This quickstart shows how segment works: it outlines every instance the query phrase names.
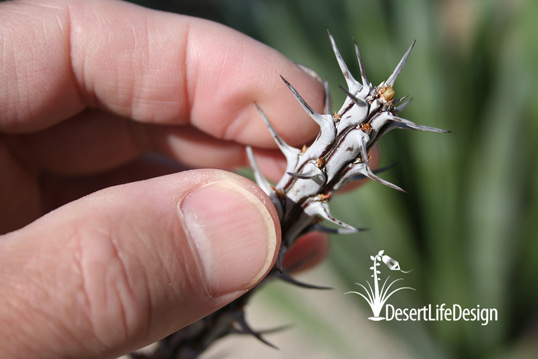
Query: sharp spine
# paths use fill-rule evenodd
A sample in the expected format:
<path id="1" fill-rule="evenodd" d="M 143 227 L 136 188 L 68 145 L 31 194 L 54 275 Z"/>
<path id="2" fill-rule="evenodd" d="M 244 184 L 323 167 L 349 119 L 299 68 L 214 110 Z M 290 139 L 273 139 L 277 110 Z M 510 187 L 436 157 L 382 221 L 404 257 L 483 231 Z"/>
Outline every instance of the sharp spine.
<path id="1" fill-rule="evenodd" d="M 385 83 L 387 85 L 394 86 L 394 84 L 399 75 L 403 68 L 414 46 L 416 42 L 416 41 L 417 40 L 413 41 L 411 45 L 404 55 L 395 69 Z"/>
<path id="2" fill-rule="evenodd" d="M 328 29 L 328 35 L 336 58 L 339 66 L 348 86 L 348 88 L 350 88 L 355 84 L 357 84 L 357 82 L 353 77 L 346 64 L 342 57 L 342 56 L 330 31 Z"/>

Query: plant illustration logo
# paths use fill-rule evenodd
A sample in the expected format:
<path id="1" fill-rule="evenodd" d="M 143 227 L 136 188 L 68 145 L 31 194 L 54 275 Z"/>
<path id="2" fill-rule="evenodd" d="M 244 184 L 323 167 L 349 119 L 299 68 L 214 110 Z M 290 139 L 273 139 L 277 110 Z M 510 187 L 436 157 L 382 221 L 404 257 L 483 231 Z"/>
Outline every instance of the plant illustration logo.
<path id="1" fill-rule="evenodd" d="M 344 294 L 357 294 L 364 298 L 370 306 L 374 316 L 367 319 L 378 322 L 386 318 L 380 316 L 382 310 L 388 298 L 398 291 L 406 289 L 415 290 L 414 288 L 408 287 L 404 287 L 396 288 L 390 291 L 395 283 L 404 279 L 402 278 L 397 279 L 387 284 L 390 277 L 388 275 L 380 288 L 381 272 L 378 268 L 382 262 L 392 271 L 399 271 L 403 273 L 409 273 L 410 271 L 402 271 L 398 262 L 387 255 L 384 254 L 384 250 L 382 250 L 375 256 L 370 256 L 370 258 L 373 262 L 373 266 L 369 268 L 373 271 L 373 288 L 369 281 L 366 281 L 368 288 L 360 283 L 354 283 L 364 288 L 365 294 L 354 290 Z"/>

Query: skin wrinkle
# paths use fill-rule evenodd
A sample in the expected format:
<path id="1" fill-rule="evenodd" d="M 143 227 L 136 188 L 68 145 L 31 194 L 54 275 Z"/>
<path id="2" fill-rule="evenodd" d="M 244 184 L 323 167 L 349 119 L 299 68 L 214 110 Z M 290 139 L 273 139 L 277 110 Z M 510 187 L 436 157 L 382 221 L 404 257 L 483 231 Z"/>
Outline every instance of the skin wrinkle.
<path id="1" fill-rule="evenodd" d="M 185 250 L 178 241 L 171 241 L 172 249 L 164 251 L 156 250 L 155 246 L 153 245 L 154 241 L 142 239 L 144 237 L 139 236 L 144 244 L 145 245 L 146 253 L 150 251 L 154 254 L 152 262 L 156 269 L 164 277 L 159 277 L 160 281 L 163 281 L 170 290 L 160 294 L 165 294 L 168 302 L 178 303 L 183 301 L 182 294 L 183 290 L 172 284 L 178 282 L 178 277 L 173 273 L 188 273 L 191 269 L 185 264 L 189 262 L 183 257 Z M 148 272 L 143 270 L 142 275 L 147 292 L 146 300 L 147 304 L 144 313 L 147 320 L 145 322 L 149 324 L 143 328 L 145 338 L 150 333 L 154 333 L 156 328 L 159 330 L 164 330 L 159 325 L 160 320 L 153 311 L 153 303 L 161 303 L 164 301 L 160 298 L 153 298 L 152 294 L 157 292 L 150 290 L 152 286 L 147 278 Z M 182 234 L 179 233 L 178 226 L 171 222 L 170 227 L 173 233 L 170 238 L 180 238 Z M 190 283 L 185 286 L 194 288 L 198 283 Z M 173 263 L 181 268 L 174 267 L 171 270 L 169 265 Z"/>
<path id="2" fill-rule="evenodd" d="M 69 38 L 69 32 L 64 29 L 64 25 L 61 18 L 60 17 L 57 13 L 56 18 L 59 30 L 64 34 L 64 38 Z M 65 7 L 67 13 L 69 10 L 69 5 Z M 66 27 L 69 23 L 69 20 L 67 22 L 66 20 Z M 69 15 L 68 14 L 68 19 L 69 19 Z"/>
<path id="3" fill-rule="evenodd" d="M 52 26 L 59 30 L 59 34 L 65 34 L 65 27 L 68 27 L 69 19 L 67 15 L 67 11 L 60 11 L 68 7 L 44 6 L 38 3 L 26 4 L 28 7 L 39 7 L 45 14 L 49 14 L 53 11 L 57 12 L 51 17 L 42 17 L 35 15 L 30 11 L 21 11 L 21 19 L 30 17 L 30 22 L 39 22 L 42 27 L 36 26 L 33 34 L 27 38 L 33 41 L 25 44 L 26 51 L 38 51 L 41 45 L 31 46 L 36 43 L 43 44 L 40 38 L 45 35 L 55 45 L 59 45 L 60 53 L 68 56 L 62 60 L 60 55 L 57 59 L 62 63 L 69 64 L 69 52 L 64 50 L 68 50 L 69 40 L 64 37 L 52 36 L 52 32 L 46 30 Z M 27 82 L 27 90 L 29 85 L 42 87 L 46 93 L 47 92 L 56 90 L 56 86 L 61 85 L 62 79 L 68 78 L 71 86 L 75 84 L 70 76 L 66 77 L 65 72 L 58 72 L 59 80 L 51 83 L 49 89 L 49 83 L 41 83 L 40 79 L 45 76 L 51 69 L 47 67 L 38 69 L 38 73 L 43 73 L 36 77 L 32 72 L 25 78 L 29 81 L 34 77 L 36 82 Z M 20 123 L 20 119 L 26 117 L 33 117 L 36 110 L 34 101 L 40 99 L 33 96 L 26 96 L 20 93 L 16 96 L 19 100 L 25 98 L 27 102 L 26 107 L 28 111 L 19 111 L 23 113 L 15 116 Z M 36 63 L 40 62 L 44 53 L 38 52 L 40 56 L 32 55 L 28 56 Z M 74 101 L 70 101 L 70 107 L 76 107 L 77 102 L 81 104 L 80 98 L 76 97 Z M 50 125 L 44 121 L 43 126 Z M 65 26 L 59 25 L 65 21 Z M 17 6 L 9 9 L 18 9 Z M 16 83 L 21 83 L 18 78 Z M 24 55 L 24 50 L 22 49 L 22 54 Z"/>
<path id="4" fill-rule="evenodd" d="M 20 74 L 19 76 L 20 68 L 19 63 L 16 57 L 17 52 L 16 49 L 16 43 L 12 43 L 13 51 L 13 58 L 12 63 L 13 69 L 12 73 L 14 77 L 13 81 L 16 85 L 9 90 L 15 93 L 11 96 L 9 96 L 9 91 L 7 94 L 8 100 L 14 100 L 9 102 L 13 104 L 13 112 L 16 114 L 13 117 L 13 122 L 21 122 L 17 115 L 19 112 L 26 112 L 24 109 L 21 111 L 18 105 L 19 100 L 21 97 L 21 88 L 18 84 L 20 83 Z M 10 107 L 8 104 L 8 109 Z M 7 81 L 8 83 L 11 81 Z M 9 110 L 8 113 L 9 116 Z"/>
<path id="5" fill-rule="evenodd" d="M 25 73 L 22 77 L 25 81 L 25 88 L 26 92 L 31 92 L 31 80 L 33 75 L 29 66 L 23 66 Z M 24 94 L 23 97 L 26 101 L 26 108 L 31 109 L 32 109 L 32 102 L 34 99 L 30 96 L 26 96 L 28 95 Z M 29 48 L 29 52 L 32 54 L 28 56 L 29 57 L 35 61 L 36 57 L 36 51 L 33 46 Z M 36 30 L 36 33 L 34 34 L 35 38 L 36 38 L 40 37 Z M 36 116 L 36 113 L 31 113 L 31 116 Z M 42 90 L 47 91 L 46 87 Z M 44 84 L 44 86 L 48 86 L 48 84 Z M 19 83 L 19 81 L 16 82 Z"/>
<path id="6" fill-rule="evenodd" d="M 244 128 L 244 121 L 239 120 L 246 117 L 242 114 L 244 114 L 247 109 L 243 106 L 239 112 L 238 110 L 238 115 L 235 121 L 229 123 L 222 129 L 222 133 L 220 138 L 227 140 L 240 137 L 241 132 Z M 234 65 L 233 67 L 234 71 L 241 73 L 241 71 L 245 66 L 245 60 L 246 56 L 245 45 L 243 41 L 240 46 L 241 60 L 240 64 L 237 69 Z M 225 60 L 223 61 L 222 65 L 224 67 L 225 61 L 228 57 L 229 51 L 240 52 L 234 48 L 229 50 L 226 54 Z M 221 77 L 223 73 L 222 66 L 219 75 Z M 226 83 L 226 81 L 220 81 L 217 83 Z M 234 56 L 234 60 L 236 60 L 235 55 Z M 254 99 L 251 101 L 254 102 Z"/>
<path id="7" fill-rule="evenodd" d="M 143 287 L 142 293 L 145 295 L 144 302 L 148 304 L 142 308 L 138 308 L 137 312 L 141 319 L 141 323 L 151 323 L 154 314 L 152 310 L 153 306 L 153 301 L 151 295 L 152 291 L 147 271 L 142 271 L 142 275 L 138 275 L 137 278 L 138 281 L 142 281 Z M 137 229 L 138 228 L 133 228 L 133 232 L 134 231 L 140 243 L 144 244 L 145 249 L 147 254 L 150 252 L 155 253 L 150 245 L 147 245 L 152 242 L 144 239 L 142 232 Z M 157 256 L 152 256 L 152 261 L 155 266 L 156 260 L 159 260 L 159 267 L 167 268 L 163 264 L 161 256 L 159 256 L 157 251 Z M 142 326 L 142 336 L 147 337 L 151 331 L 149 324 L 148 326 Z M 170 279 L 168 271 L 165 270 L 160 272 L 163 273 Z"/>
<path id="8" fill-rule="evenodd" d="M 125 317 L 125 312 L 123 307 L 126 303 L 122 300 L 115 285 L 111 288 L 109 278 L 110 269 L 99 271 L 102 275 L 101 281 L 104 285 L 103 299 L 103 303 L 100 298 L 92 299 L 91 293 L 95 291 L 88 279 L 92 282 L 96 281 L 95 275 L 96 270 L 91 266 L 95 264 L 94 255 L 88 254 L 88 248 L 102 247 L 104 245 L 112 250 L 113 258 L 107 260 L 107 268 L 113 268 L 114 273 L 118 273 L 116 263 L 120 264 L 122 277 L 126 279 L 124 265 L 118 256 L 117 249 L 111 234 L 107 232 L 103 232 L 100 228 L 95 228 L 90 234 L 86 233 L 82 233 L 73 236 L 75 241 L 79 241 L 81 248 L 81 256 L 84 280 L 85 281 L 84 292 L 84 296 L 87 297 L 87 309 L 90 320 L 90 333 L 96 342 L 92 344 L 93 346 L 97 343 L 99 347 L 97 351 L 93 347 L 91 351 L 101 352 L 111 346 L 108 343 L 108 337 L 111 333 L 104 332 L 100 325 L 96 320 L 101 319 L 103 315 L 110 315 L 107 305 L 112 288 L 116 299 L 121 304 L 119 310 L 113 313 L 114 317 L 118 318 L 123 327 L 123 338 L 127 338 L 127 333 Z M 77 227 L 83 228 L 87 228 L 86 223 L 83 226 L 80 219 L 76 221 Z M 127 283 L 127 280 L 119 280 L 112 283 Z M 117 336 L 117 331 L 113 334 Z M 108 226 L 105 228 L 114 228 Z"/>
<path id="9" fill-rule="evenodd" d="M 126 99 L 130 99 L 130 109 L 126 117 L 132 118 L 134 114 L 138 112 L 137 109 L 140 105 L 140 99 L 144 97 L 140 93 L 145 87 L 144 85 L 147 74 L 145 63 L 144 56 L 148 56 L 149 51 L 146 53 L 141 53 L 139 46 L 141 36 L 144 36 L 146 41 L 147 49 L 150 50 L 147 35 L 147 18 L 143 18 L 145 20 L 140 22 L 140 26 L 146 28 L 146 31 L 138 32 L 133 24 L 130 24 L 130 37 L 129 42 L 132 42 L 132 48 L 130 54 L 130 59 L 129 63 L 130 67 L 130 73 L 135 73 L 139 72 L 140 76 L 135 76 L 130 85 L 126 86 L 128 93 L 125 97 Z M 146 119 L 149 123 L 153 122 L 150 115 Z"/>
<path id="10" fill-rule="evenodd" d="M 154 84 L 152 86 L 146 85 L 147 79 L 152 80 L 153 77 L 159 75 L 159 71 L 158 66 L 155 66 L 163 50 L 158 39 L 154 40 L 152 34 L 159 34 L 160 30 L 154 24 L 153 18 L 148 16 L 144 18 L 140 25 L 142 30 L 137 32 L 135 27 L 131 26 L 134 40 L 134 45 L 135 51 L 133 51 L 132 60 L 136 67 L 140 68 L 141 77 L 138 84 L 134 83 L 134 98 L 138 100 L 133 101 L 133 105 L 143 109 L 149 105 L 150 109 L 136 111 L 136 108 L 131 109 L 134 113 L 139 112 L 148 112 L 146 120 L 148 123 L 152 124 L 161 122 L 160 115 L 151 107 L 160 102 L 162 107 L 169 105 L 173 105 L 169 100 L 163 101 L 152 95 L 161 93 L 160 83 Z M 144 93 L 149 94 L 144 97 Z M 154 67 L 158 67 L 155 71 Z M 149 101 L 145 99 L 152 99 Z"/>
<path id="11" fill-rule="evenodd" d="M 150 17 L 145 17 L 140 20 L 138 24 L 129 24 L 130 34 L 129 44 L 133 44 L 130 47 L 129 59 L 130 73 L 139 73 L 140 75 L 133 78 L 132 83 L 125 87 L 128 93 L 124 98 L 131 99 L 130 110 L 127 116 L 133 118 L 135 114 L 144 113 L 144 121 L 150 124 L 158 122 L 159 118 L 154 111 L 144 110 L 148 103 L 150 107 L 155 104 L 151 95 L 152 90 L 151 83 L 152 76 L 151 69 L 152 69 L 151 58 L 153 52 L 157 52 L 152 45 L 150 38 L 149 28 Z"/>
<path id="12" fill-rule="evenodd" d="M 59 328 L 57 320 L 57 313 L 49 313 L 41 307 L 44 307 L 44 303 L 38 303 L 29 311 L 34 314 L 32 319 L 36 320 L 36 317 L 39 318 L 37 321 L 43 323 L 49 323 L 47 327 L 49 334 L 52 338 L 60 338 L 65 339 L 65 335 L 69 333 L 65 331 L 62 332 Z M 31 348 L 35 356 L 39 356 L 39 352 L 35 352 L 37 348 Z M 27 337 L 32 337 L 36 334 L 30 329 L 31 334 Z M 48 345 L 48 342 L 43 344 Z M 28 324 L 31 326 L 31 322 Z M 71 335 L 68 336 L 71 337 Z"/>
<path id="13" fill-rule="evenodd" d="M 30 335 L 29 331 L 32 327 L 31 320 L 34 318 L 28 318 L 28 308 L 25 306 L 28 300 L 27 296 L 21 297 L 18 289 L 22 287 L 21 283 L 8 283 L 6 287 L 13 288 L 13 291 L 10 296 L 3 298 L 2 303 L 3 304 L 0 308 L 0 312 L 3 311 L 8 314 L 2 314 L 3 319 L 7 317 L 9 321 L 14 321 L 13 317 L 16 318 L 17 322 L 23 324 L 15 327 L 10 326 L 10 330 L 8 333 L 8 337 L 3 339 L 10 341 L 17 337 L 29 337 Z M 10 346 L 2 349 L 7 349 L 12 351 L 17 349 Z M 11 352 L 9 357 L 16 357 L 17 353 Z M 1 282 L 5 283 L 5 278 L 1 278 Z"/>
<path id="14" fill-rule="evenodd" d="M 66 7 L 66 14 L 67 20 L 65 21 L 66 25 L 65 34 L 66 32 L 67 44 L 68 47 L 66 53 L 70 58 L 65 62 L 69 65 L 69 69 L 68 67 L 70 77 L 74 80 L 74 88 L 77 94 L 78 99 L 83 103 L 83 93 L 80 82 L 75 79 L 77 79 L 73 62 L 74 58 L 73 53 L 73 47 L 74 35 L 72 30 L 74 25 L 72 23 L 73 19 L 71 13 L 71 4 L 69 3 Z M 84 67 L 82 67 L 82 72 L 84 72 Z M 83 104 L 81 111 L 85 107 Z"/>
<path id="15" fill-rule="evenodd" d="M 229 69 L 230 65 L 226 64 L 228 63 L 229 55 L 230 51 L 234 51 L 235 53 L 235 49 L 228 49 L 225 53 L 220 59 L 219 64 L 219 69 L 216 75 L 216 78 L 215 83 L 220 84 L 227 83 L 224 74 L 227 72 L 226 69 Z M 216 91 L 217 93 L 220 91 Z M 220 136 L 218 137 L 222 137 L 224 136 Z M 236 65 L 231 65 L 234 66 Z"/>
<path id="16" fill-rule="evenodd" d="M 38 38 L 40 33 L 42 34 L 44 38 L 44 42 L 48 43 L 50 40 L 48 33 L 49 32 L 48 29 L 47 24 L 42 21 L 41 26 L 42 26 L 41 31 L 42 32 L 37 32 L 36 30 L 36 38 Z M 34 55 L 33 58 L 36 58 Z M 41 20 L 43 19 L 39 19 L 37 20 Z"/>
<path id="17" fill-rule="evenodd" d="M 93 310 L 92 303 L 89 296 L 89 291 L 86 279 L 88 275 L 89 271 L 85 270 L 84 261 L 84 250 L 83 252 L 80 239 L 80 235 L 70 237 L 72 240 L 74 249 L 73 256 L 74 261 L 77 268 L 78 268 L 80 281 L 80 296 L 75 296 L 78 298 L 82 298 L 82 310 L 78 311 L 84 318 L 86 323 L 90 324 L 90 333 L 95 333 L 95 327 L 93 322 L 91 319 Z M 77 305 L 80 306 L 80 302 L 77 301 Z M 84 344 L 82 341 L 79 343 Z"/>
<path id="18" fill-rule="evenodd" d="M 108 347 L 99 335 L 96 324 L 94 320 L 96 317 L 94 313 L 96 312 L 90 294 L 92 290 L 90 289 L 87 279 L 92 276 L 90 275 L 94 270 L 87 262 L 88 257 L 86 254 L 85 246 L 83 245 L 85 236 L 82 230 L 86 227 L 79 221 L 74 222 L 74 233 L 69 237 L 75 246 L 77 255 L 74 255 L 75 265 L 80 268 L 81 292 L 83 300 L 83 306 L 80 308 L 80 301 L 76 302 L 79 307 L 77 313 L 82 314 L 89 326 L 87 334 L 90 335 L 94 339 L 91 344 L 93 350 L 95 350 L 95 346 L 99 345 L 99 352 Z M 88 343 L 83 343 L 87 347 L 88 347 Z"/>
<path id="19" fill-rule="evenodd" d="M 9 297 L 7 301 L 3 301 L 2 303 L 5 304 L 1 309 L 10 314 L 2 314 L 2 318 L 16 317 L 19 324 L 25 322 L 24 317 L 27 310 L 23 305 L 22 307 L 20 302 L 16 302 L 16 298 Z M 16 331 L 11 328 L 6 339 L 5 335 L 2 339 L 8 342 L 12 341 L 17 337 L 30 337 L 24 333 L 24 329 L 31 327 L 31 323 L 27 323 L 27 325 L 19 325 L 18 331 Z M 5 350 L 10 350 L 8 358 L 16 358 L 18 348 L 7 346 L 7 348 L 1 348 Z"/>
<path id="20" fill-rule="evenodd" d="M 146 256 L 151 252 L 151 260 L 152 266 L 158 267 L 159 273 L 165 275 L 169 284 L 172 280 L 171 275 L 167 269 L 166 262 L 162 255 L 164 254 L 168 255 L 170 251 L 162 251 L 156 250 L 153 244 L 156 242 L 142 234 L 144 233 L 134 226 L 130 229 L 135 233 L 137 243 L 140 243 L 145 247 L 137 253 L 144 252 Z M 144 270 L 137 274 L 135 280 L 143 284 L 142 294 L 144 294 L 144 299 L 139 301 L 146 304 L 137 309 L 136 313 L 141 323 L 151 323 L 155 319 L 152 311 L 153 305 L 153 299 L 150 294 L 155 292 L 150 289 L 152 287 L 148 278 L 148 271 Z M 142 334 L 145 338 L 150 333 L 151 329 L 149 325 L 142 327 Z M 140 295 L 134 296 L 134 290 L 130 289 L 133 293 L 133 298 L 140 298 Z M 136 333 L 141 328 L 135 328 L 132 333 Z M 182 248 L 178 248 L 177 251 L 180 252 Z M 175 240 L 170 242 L 175 245 Z M 175 235 L 173 238 L 177 238 Z"/>
<path id="21" fill-rule="evenodd" d="M 120 247 L 117 234 L 113 234 L 108 237 L 110 239 L 114 252 L 113 260 L 118 261 L 121 265 L 121 277 L 125 280 L 115 281 L 125 285 L 114 287 L 116 297 L 120 299 L 121 311 L 123 324 L 125 329 L 126 337 L 133 337 L 133 335 L 140 335 L 141 332 L 149 333 L 152 328 L 149 326 L 140 327 L 139 323 L 151 323 L 158 319 L 152 317 L 151 307 L 152 299 L 149 294 L 153 292 L 146 276 L 148 272 L 143 270 L 137 272 L 129 271 L 128 268 L 133 268 L 133 263 L 129 264 L 125 263 L 122 253 L 124 252 Z M 164 272 L 169 280 L 168 284 L 172 282 L 166 263 L 184 262 L 186 261 L 176 259 L 171 261 L 163 257 L 159 256 L 159 252 L 151 244 L 155 244 L 155 241 L 142 235 L 136 224 L 129 227 L 128 233 L 134 233 L 134 242 L 144 246 L 137 251 L 137 253 L 151 254 L 152 272 L 158 270 L 161 274 Z M 175 229 L 174 223 L 165 223 L 158 228 L 167 227 Z M 177 252 L 166 251 L 161 252 L 166 255 L 172 255 Z M 178 247 L 177 253 L 182 253 L 181 248 Z M 143 268 L 140 264 L 134 268 Z M 141 293 L 145 296 L 142 298 L 138 295 Z M 172 240 L 172 244 L 177 245 Z M 139 258 L 134 257 L 135 261 Z M 163 300 L 156 299 L 160 302 Z M 187 271 L 187 267 L 183 270 Z"/>
<path id="22" fill-rule="evenodd" d="M 81 294 L 83 307 L 78 312 L 82 314 L 87 322 L 90 326 L 90 333 L 96 333 L 96 329 L 93 321 L 92 321 L 94 309 L 89 295 L 90 291 L 87 280 L 89 274 L 93 270 L 84 265 L 85 261 L 85 253 L 81 241 L 82 237 L 80 233 L 70 237 L 75 249 L 73 258 L 76 266 L 79 270 L 81 283 L 80 284 Z M 79 226 L 76 226 L 75 232 L 79 232 Z M 80 301 L 76 304 L 80 305 Z"/>
<path id="23" fill-rule="evenodd" d="M 187 265 L 189 259 L 184 257 L 187 255 L 185 249 L 183 246 L 183 243 L 179 243 L 178 241 L 172 241 L 173 250 L 167 254 L 171 254 L 176 258 L 171 262 L 180 266 L 175 270 L 181 273 L 190 273 L 190 269 Z M 199 280 L 193 280 L 193 276 L 187 276 L 184 278 L 185 282 L 182 287 L 171 287 L 176 289 L 173 293 L 175 301 L 180 302 L 183 296 L 185 291 L 183 287 L 187 288 L 189 287 L 193 288 L 199 285 Z M 179 232 L 179 227 L 177 224 L 173 224 L 174 238 L 178 238 L 183 234 Z M 169 271 L 165 271 L 169 285 L 177 280 Z M 164 259 L 162 263 L 165 263 Z M 178 220 L 180 218 L 175 218 Z"/>
<path id="24" fill-rule="evenodd" d="M 98 103 L 98 100 L 94 91 L 91 91 L 90 77 L 88 67 L 89 59 L 87 51 L 86 52 L 81 49 L 77 50 L 76 46 L 72 46 L 70 56 L 71 54 L 71 59 L 74 77 L 81 97 L 82 102 L 88 107 L 97 107 Z M 74 31 L 71 31 L 72 35 L 73 34 L 71 42 L 72 45 L 77 43 L 77 40 L 72 39 L 78 35 L 78 33 Z M 73 63 L 75 60 L 78 52 L 78 57 L 83 58 L 77 66 Z M 71 27 L 74 29 L 77 28 L 73 26 L 74 22 Z M 75 71 L 75 67 L 79 69 L 78 71 Z"/>
<path id="25" fill-rule="evenodd" d="M 191 26 L 190 19 L 186 17 L 183 32 L 183 45 L 184 43 L 183 52 L 183 58 L 181 63 L 183 67 L 177 70 L 182 70 L 184 75 L 183 78 L 183 87 L 184 91 L 183 96 L 184 101 L 187 105 L 184 109 L 180 124 L 185 124 L 185 121 L 189 118 L 191 118 L 189 111 L 192 111 L 194 99 L 189 95 L 196 92 L 196 81 L 189 81 L 191 74 L 189 66 L 190 61 L 189 58 L 191 44 L 190 32 L 191 34 Z"/>
<path id="26" fill-rule="evenodd" d="M 223 135 L 222 124 L 216 122 L 211 126 L 204 125 L 205 120 L 201 116 L 208 116 L 205 110 L 208 106 L 215 109 L 209 116 L 217 117 L 221 116 L 219 111 L 219 107 L 224 99 L 230 103 L 234 102 L 229 95 L 229 88 L 232 81 L 223 81 L 224 73 L 221 69 L 225 63 L 223 59 L 227 57 L 227 52 L 222 57 L 222 43 L 218 41 L 212 41 L 207 45 L 206 39 L 215 39 L 221 35 L 214 29 L 209 29 L 210 31 L 206 37 L 196 37 L 192 38 L 191 31 L 203 32 L 208 23 L 204 20 L 196 23 L 195 30 L 190 22 L 190 18 L 186 18 L 189 20 L 188 27 L 188 47 L 184 45 L 185 57 L 184 70 L 187 83 L 185 88 L 189 97 L 189 111 L 190 124 L 194 127 L 216 138 L 223 139 Z M 215 54 L 220 54 L 213 58 L 213 62 L 209 64 L 206 60 L 207 56 L 203 50 L 211 47 Z M 205 98 L 199 93 L 208 92 L 212 94 L 210 99 L 205 104 L 197 98 Z M 233 45 L 229 44 L 224 48 L 228 51 Z M 215 75 L 215 78 L 208 78 L 207 74 Z M 219 91 L 223 86 L 227 86 L 223 91 Z M 232 113 L 236 111 L 229 109 Z"/>
<path id="27" fill-rule="evenodd" d="M 81 7 L 80 3 L 69 5 L 71 35 L 70 39 L 71 49 L 70 53 L 71 59 L 70 63 L 73 70 L 74 78 L 78 88 L 81 100 L 88 107 L 98 107 L 99 101 L 94 90 L 92 90 L 92 85 L 89 79 L 93 78 L 89 75 L 88 66 L 90 59 L 90 54 L 87 50 L 93 48 L 94 42 L 86 41 L 82 39 L 87 36 L 82 25 L 74 14 L 81 12 L 79 8 Z M 92 7 L 90 2 L 86 2 L 82 5 L 88 13 L 87 17 L 93 17 L 98 18 L 98 12 Z M 87 46 L 72 46 L 76 44 L 87 44 Z M 76 60 L 80 60 L 77 65 L 73 64 Z M 79 69 L 79 71 L 75 71 L 75 69 Z"/>
<path id="28" fill-rule="evenodd" d="M 44 2 L 37 0 L 39 1 L 27 1 L 30 3 L 35 6 L 42 7 L 42 8 L 56 10 L 60 8 L 61 7 L 56 6 L 52 4 L 46 3 L 42 3 Z"/>
<path id="29" fill-rule="evenodd" d="M 114 71 L 111 72 L 114 76 L 107 81 L 112 83 L 114 87 L 112 91 L 105 91 L 95 87 L 94 92 L 98 102 L 98 107 L 114 112 L 119 112 L 124 116 L 128 118 L 133 118 L 133 113 L 135 98 L 131 103 L 127 102 L 128 107 L 125 105 L 129 98 L 132 98 L 133 92 L 133 86 L 136 80 L 133 78 L 129 81 L 132 83 L 128 86 L 122 82 L 121 73 L 126 67 L 129 67 L 128 73 L 133 73 L 133 66 L 132 62 L 128 64 L 123 64 L 121 60 L 114 63 L 115 67 Z M 123 54 L 121 51 L 113 49 L 111 45 L 112 41 L 113 33 L 109 32 L 106 44 L 106 57 L 111 57 L 111 54 L 115 53 L 119 55 Z M 116 96 L 115 103 L 108 104 L 106 100 L 102 100 L 102 98 L 109 95 Z M 127 94 L 124 92 L 126 91 L 130 92 Z"/>
<path id="30" fill-rule="evenodd" d="M 124 298 L 126 293 L 128 297 L 135 299 L 134 298 L 136 297 L 132 289 L 128 273 L 127 266 L 122 257 L 121 252 L 118 247 L 118 243 L 116 235 L 111 235 L 109 238 L 113 251 L 114 257 L 114 261 L 120 263 L 120 268 L 121 278 L 118 282 L 126 285 L 124 286 L 119 286 L 113 285 L 112 287 L 114 290 L 114 294 L 119 301 L 119 310 L 118 312 L 121 319 L 120 320 L 123 325 L 123 338 L 124 340 L 130 336 L 129 330 L 128 311 L 126 308 L 127 302 Z M 104 282 L 107 282 L 106 278 Z M 124 289 L 128 289 L 125 292 Z"/>
<path id="31" fill-rule="evenodd" d="M 148 67 L 150 71 L 144 73 L 143 80 L 147 77 L 152 77 L 151 69 L 156 61 L 151 61 L 156 57 L 160 57 L 162 49 L 160 47 L 160 43 L 154 40 L 151 34 L 157 34 L 161 31 L 153 25 L 153 18 L 146 17 L 144 22 L 142 23 L 144 36 L 143 38 L 144 44 L 143 49 L 151 49 L 140 56 L 138 60 L 143 61 L 142 66 L 149 65 Z M 152 119 L 151 122 L 154 123 L 158 121 L 158 117 L 153 110 L 151 114 Z M 156 47 L 160 50 L 155 54 L 150 50 Z M 156 92 L 152 87 L 148 87 L 147 91 Z M 135 38 L 136 43 L 140 42 L 140 36 Z M 145 86 L 141 86 L 141 88 L 145 88 Z M 161 84 L 157 84 L 158 87 Z M 145 98 L 142 95 L 141 98 Z M 155 102 L 155 99 L 152 100 Z"/>
<path id="32" fill-rule="evenodd" d="M 2 38 L 0 38 L 0 43 L 2 47 L 2 55 L 0 58 L 0 63 L 2 63 L 2 73 L 6 73 L 7 69 L 7 63 L 10 62 L 7 58 L 9 53 L 6 47 L 6 41 Z M 16 85 L 14 90 L 10 85 L 10 81 L 8 81 L 2 84 L 3 90 L 1 93 L 5 93 L 7 98 L 10 103 L 10 98 L 9 94 L 13 92 L 18 90 Z M 8 118 L 13 117 L 9 110 L 13 107 L 8 104 L 6 107 L 6 114 Z M 16 67 L 16 62 L 17 61 L 11 60 L 12 64 L 14 62 Z"/>

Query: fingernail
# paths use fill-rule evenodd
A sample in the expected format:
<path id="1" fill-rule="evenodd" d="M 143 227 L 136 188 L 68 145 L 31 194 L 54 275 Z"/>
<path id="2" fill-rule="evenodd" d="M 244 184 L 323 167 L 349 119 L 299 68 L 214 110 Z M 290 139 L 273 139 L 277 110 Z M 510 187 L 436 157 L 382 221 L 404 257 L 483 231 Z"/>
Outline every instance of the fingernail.
<path id="1" fill-rule="evenodd" d="M 187 196 L 180 205 L 180 209 L 185 228 L 200 269 L 204 273 L 206 290 L 211 296 L 216 297 L 250 288 L 254 284 L 266 273 L 272 263 L 277 241 L 274 224 L 271 215 L 265 206 L 255 195 L 232 182 L 216 182 L 200 188 Z"/>

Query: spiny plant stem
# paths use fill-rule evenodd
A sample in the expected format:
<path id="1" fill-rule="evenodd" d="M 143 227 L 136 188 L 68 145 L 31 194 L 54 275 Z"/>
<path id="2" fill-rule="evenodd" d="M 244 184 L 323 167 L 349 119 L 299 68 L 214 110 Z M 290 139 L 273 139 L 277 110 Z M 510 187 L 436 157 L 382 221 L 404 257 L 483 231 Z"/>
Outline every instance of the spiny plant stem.
<path id="1" fill-rule="evenodd" d="M 264 122 L 287 161 L 286 172 L 275 186 L 271 185 L 259 170 L 252 149 L 247 146 L 247 154 L 254 172 L 257 183 L 271 199 L 277 211 L 282 229 L 282 242 L 275 266 L 261 283 L 246 294 L 217 311 L 160 341 L 157 351 L 149 355 L 132 354 L 132 358 L 157 359 L 195 359 L 218 339 L 234 333 L 247 333 L 270 345 L 261 335 L 250 327 L 245 320 L 244 307 L 258 288 L 274 278 L 279 278 L 300 286 L 311 288 L 318 287 L 298 282 L 288 275 L 282 264 L 283 257 L 300 236 L 311 231 L 323 231 L 329 233 L 352 233 L 360 230 L 335 218 L 330 213 L 328 204 L 334 193 L 351 181 L 366 177 L 403 192 L 401 188 L 377 176 L 369 167 L 369 151 L 383 135 L 393 129 L 408 129 L 440 133 L 448 131 L 416 124 L 398 116 L 408 102 L 404 97 L 395 99 L 393 86 L 412 50 L 414 41 L 389 78 L 376 87 L 368 81 L 357 44 L 355 48 L 361 74 L 361 82 L 354 79 L 343 59 L 330 32 L 329 37 L 338 63 L 346 81 L 347 89 L 342 88 L 347 96 L 340 110 L 331 115 L 328 87 L 325 83 L 326 106 L 322 114 L 312 109 L 288 81 L 282 78 L 286 85 L 306 112 L 320 126 L 320 133 L 312 145 L 301 150 L 288 145 L 278 134 L 260 107 L 256 105 Z M 379 287 L 376 270 L 377 256 L 374 265 L 375 298 L 380 298 Z M 341 227 L 337 229 L 325 227 L 319 222 L 324 219 Z"/>

